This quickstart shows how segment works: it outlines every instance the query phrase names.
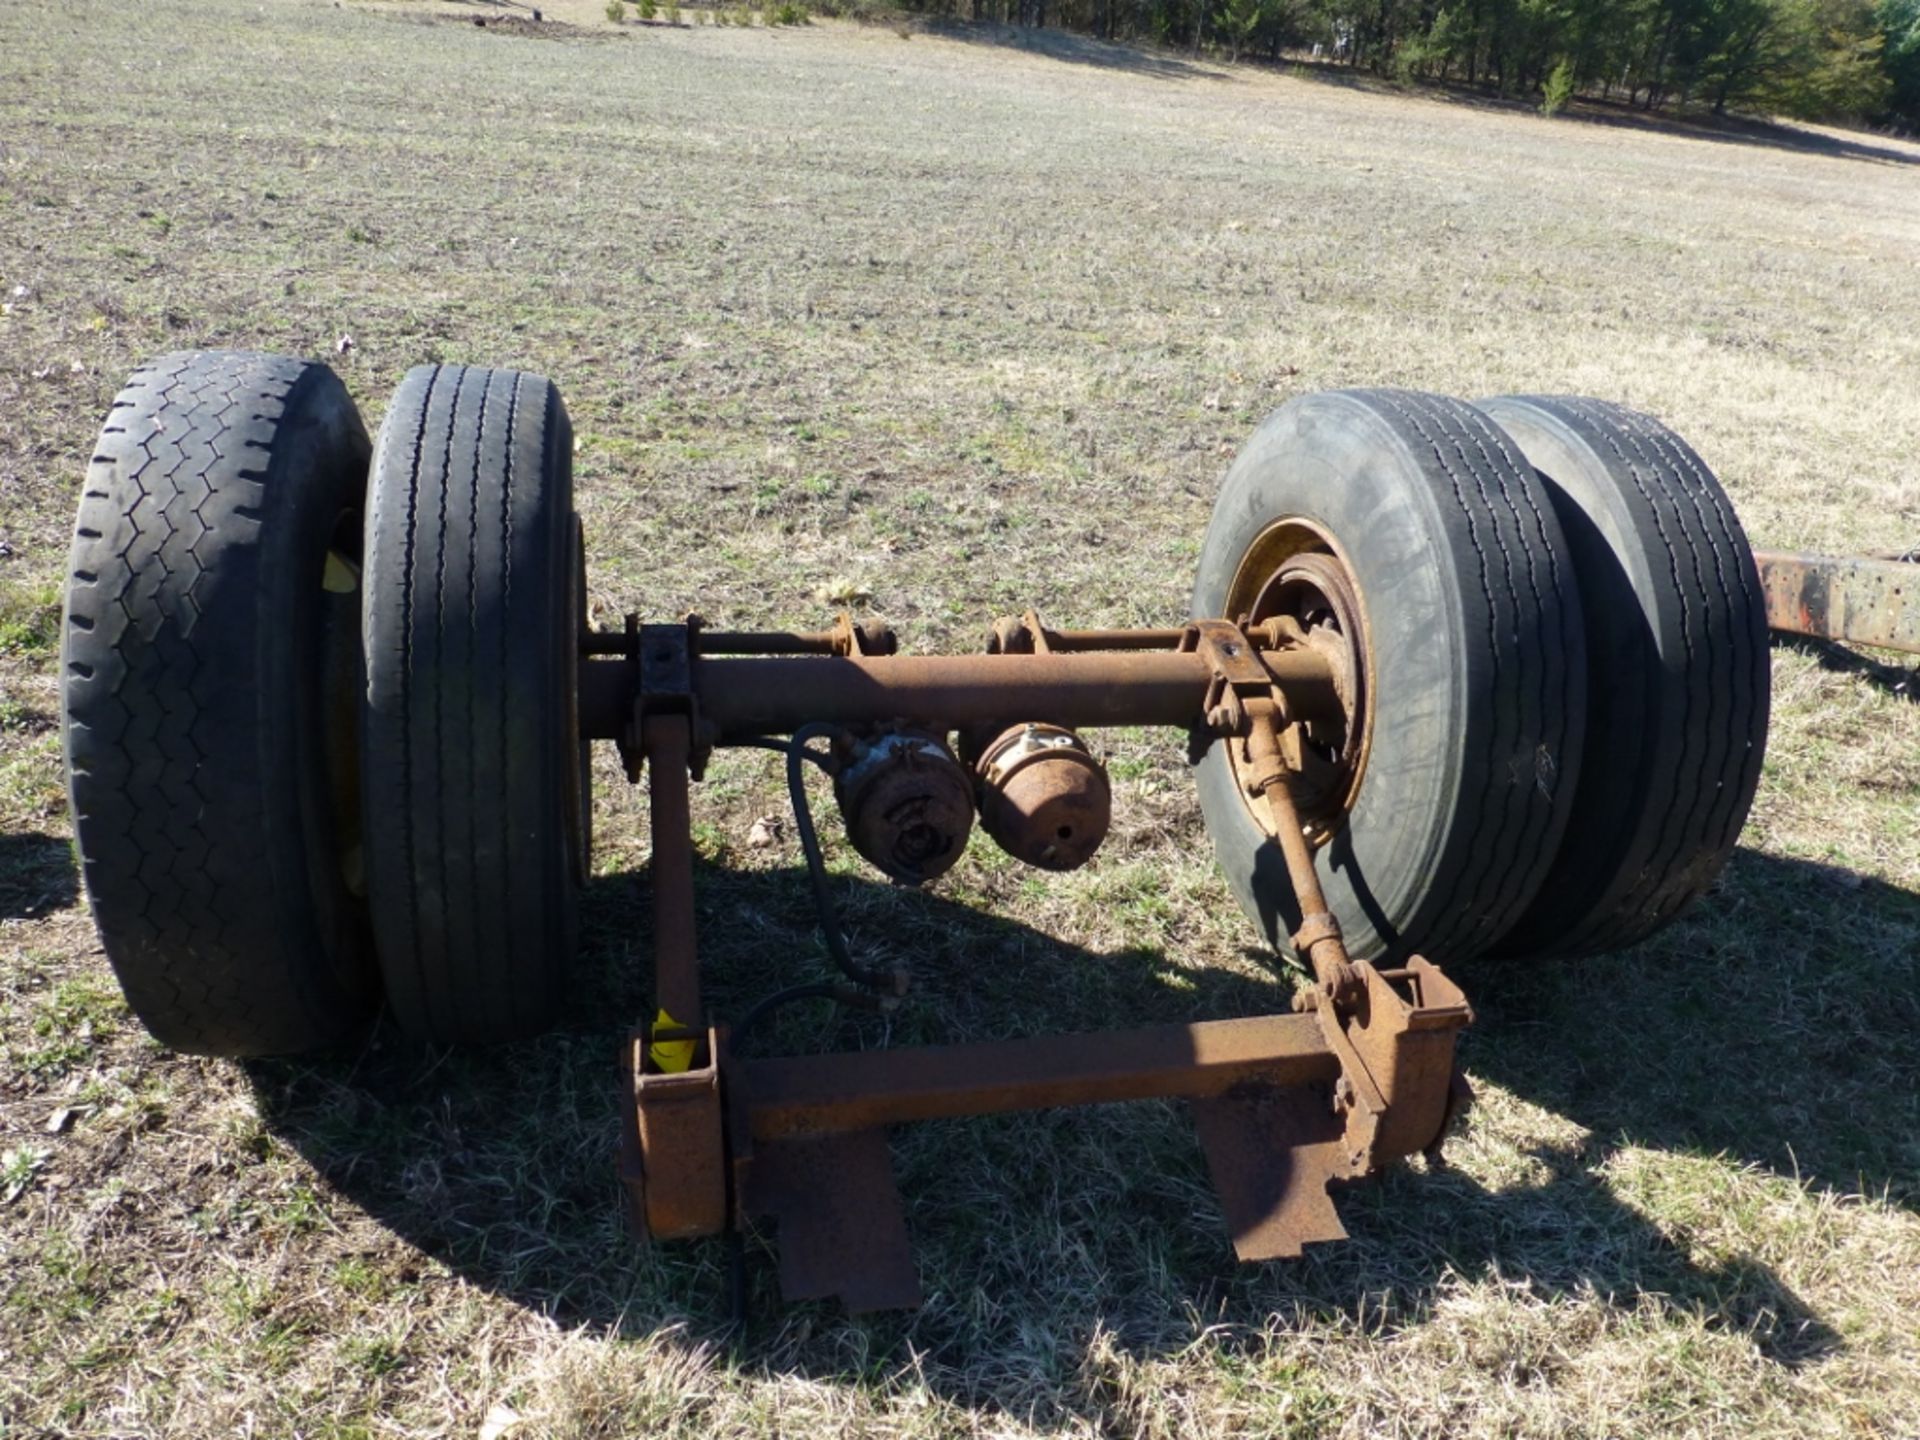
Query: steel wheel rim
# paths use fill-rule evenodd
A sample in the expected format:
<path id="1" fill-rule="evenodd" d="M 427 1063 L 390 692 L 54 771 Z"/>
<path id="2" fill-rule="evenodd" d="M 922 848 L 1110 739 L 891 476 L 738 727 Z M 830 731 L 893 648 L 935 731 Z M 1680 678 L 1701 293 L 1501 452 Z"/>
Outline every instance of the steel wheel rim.
<path id="1" fill-rule="evenodd" d="M 1226 614 L 1245 629 L 1273 622 L 1326 657 L 1336 674 L 1342 705 L 1341 720 L 1289 726 L 1283 737 L 1283 750 L 1297 771 L 1296 796 L 1309 842 L 1318 848 L 1333 838 L 1354 806 L 1364 777 L 1372 725 L 1371 647 L 1364 600 L 1350 566 L 1331 534 L 1316 522 L 1301 516 L 1285 516 L 1270 523 L 1245 551 L 1227 595 Z M 1262 830 L 1271 829 L 1265 806 L 1249 788 L 1245 757 L 1237 744 L 1229 743 L 1226 750 L 1242 801 Z"/>

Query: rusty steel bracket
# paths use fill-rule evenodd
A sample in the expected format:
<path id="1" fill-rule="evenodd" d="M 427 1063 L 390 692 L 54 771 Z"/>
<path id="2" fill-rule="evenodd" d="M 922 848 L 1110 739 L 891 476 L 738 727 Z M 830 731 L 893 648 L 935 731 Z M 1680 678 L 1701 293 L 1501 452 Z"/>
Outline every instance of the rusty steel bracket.
<path id="1" fill-rule="evenodd" d="M 1301 1257 L 1305 1245 L 1348 1238 L 1328 1187 L 1331 1181 L 1348 1177 L 1341 1121 L 1325 1084 L 1294 1088 L 1254 1082 L 1219 1096 L 1193 1099 L 1188 1105 L 1237 1258 L 1244 1262 Z"/>
<path id="2" fill-rule="evenodd" d="M 1184 629 L 1179 648 L 1183 652 L 1195 652 L 1209 665 L 1210 677 L 1202 706 L 1206 725 L 1219 734 L 1243 736 L 1251 726 L 1253 714 L 1262 710 L 1273 714 L 1277 723 L 1285 724 L 1286 698 L 1251 640 L 1238 626 L 1222 620 L 1195 620 Z"/>
<path id="3" fill-rule="evenodd" d="M 1046 626 L 1037 609 L 1030 608 L 1017 617 L 1002 617 L 994 621 L 986 646 L 988 654 L 1050 654 L 1055 652 L 1058 636 Z"/>
<path id="4" fill-rule="evenodd" d="M 730 1226 L 742 1232 L 757 1220 L 769 1220 L 778 1228 L 779 1289 L 786 1301 L 838 1298 L 851 1313 L 915 1308 L 922 1302 L 902 1201 L 892 1175 L 887 1127 L 799 1129 L 756 1138 L 751 1079 L 725 1046 L 725 1032 L 720 1035 Z"/>
<path id="5" fill-rule="evenodd" d="M 922 1300 L 903 1203 L 892 1173 L 888 1133 L 883 1127 L 792 1136 L 758 1145 L 740 1186 L 742 1219 L 766 1219 L 778 1226 L 779 1289 L 785 1300 L 838 1299 L 851 1314 L 918 1307 Z"/>
<path id="6" fill-rule="evenodd" d="M 1237 1256 L 1244 1261 L 1299 1257 L 1305 1244 L 1347 1238 L 1327 1187 L 1333 1182 L 1361 1178 L 1418 1151 L 1437 1164 L 1445 1134 L 1471 1094 L 1455 1063 L 1456 1036 L 1473 1018 L 1462 993 L 1433 966 L 1416 957 L 1404 971 L 1382 973 L 1364 961 L 1352 966 L 1363 986 L 1363 999 L 1353 1007 L 1311 1002 L 1324 1041 L 1341 1066 L 1329 1096 L 1323 1087 L 1285 1088 L 1269 1084 L 1242 1085 L 1221 1095 L 1194 1099 L 1191 1109 Z M 1410 995 L 1401 996 L 1392 980 L 1409 985 Z"/>
<path id="7" fill-rule="evenodd" d="M 691 1031 L 679 1027 L 643 1026 L 633 1032 L 623 1053 L 622 1072 L 627 1088 L 619 1172 L 637 1230 L 656 1239 L 688 1238 L 721 1234 L 728 1222 L 726 1145 L 724 1137 L 720 1061 L 724 1040 L 717 1030 Z M 655 1042 L 696 1041 L 694 1061 L 685 1071 L 664 1074 L 651 1064 L 650 1051 Z"/>
<path id="8" fill-rule="evenodd" d="M 878 622 L 857 623 L 850 612 L 843 611 L 837 617 L 834 625 L 826 636 L 830 654 L 844 658 L 858 656 L 885 656 L 894 654 L 897 648 L 897 639 L 891 629 Z"/>
<path id="9" fill-rule="evenodd" d="M 1323 997 L 1310 1005 L 1329 1048 L 1341 1062 L 1342 1076 L 1335 1089 L 1335 1110 L 1345 1118 L 1342 1163 L 1350 1175 L 1362 1175 L 1419 1152 L 1436 1157 L 1447 1127 L 1464 1106 L 1466 1091 L 1456 1074 L 1456 1044 L 1459 1033 L 1473 1022 L 1472 1010 L 1463 992 L 1435 965 L 1415 955 L 1404 969 L 1383 972 L 1367 961 L 1350 963 L 1360 985 L 1358 999 L 1329 1004 Z"/>
<path id="10" fill-rule="evenodd" d="M 1758 551 L 1753 553 L 1761 581 L 1769 627 L 1776 631 L 1920 654 L 1920 564 L 1898 559 L 1850 558 Z"/>
<path id="11" fill-rule="evenodd" d="M 635 616 L 627 616 L 627 635 L 638 672 L 630 715 L 617 742 L 629 783 L 638 783 L 646 756 L 645 734 L 649 720 L 668 715 L 687 717 L 691 739 L 687 763 L 692 780 L 702 779 L 714 742 L 703 725 L 692 672 L 704 621 L 692 613 L 679 623 L 639 624 Z"/>

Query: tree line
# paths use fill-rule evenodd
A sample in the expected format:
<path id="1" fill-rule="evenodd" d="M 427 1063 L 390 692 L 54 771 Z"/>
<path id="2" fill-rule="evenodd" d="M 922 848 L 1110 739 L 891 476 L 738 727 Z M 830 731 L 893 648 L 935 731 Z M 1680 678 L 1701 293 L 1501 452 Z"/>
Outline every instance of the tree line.
<path id="1" fill-rule="evenodd" d="M 1057 26 L 1118 40 L 1145 38 L 1189 49 L 1217 49 L 1236 59 L 1307 54 L 1407 81 L 1444 81 L 1542 101 L 1552 111 L 1577 94 L 1650 110 L 1736 111 L 1920 129 L 1920 0 L 906 0 L 914 8 L 1007 24 Z"/>

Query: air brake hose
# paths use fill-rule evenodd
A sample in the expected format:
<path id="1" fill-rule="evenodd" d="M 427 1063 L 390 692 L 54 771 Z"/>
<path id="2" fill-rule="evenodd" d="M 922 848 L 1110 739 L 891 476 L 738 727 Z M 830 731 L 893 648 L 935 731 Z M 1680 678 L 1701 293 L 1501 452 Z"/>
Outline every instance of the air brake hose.
<path id="1" fill-rule="evenodd" d="M 817 721 L 793 733 L 787 757 L 787 778 L 796 825 L 807 864 L 821 928 L 832 959 L 845 976 L 859 986 L 898 998 L 906 994 L 909 973 L 902 967 L 883 970 L 862 966 L 852 958 L 840 927 L 817 834 L 813 824 L 804 783 L 803 762 L 810 759 L 825 768 L 825 762 L 806 748 L 813 738 L 834 733 L 835 727 Z"/>
<path id="2" fill-rule="evenodd" d="M 833 773 L 828 758 L 808 748 L 810 740 L 834 734 L 837 727 L 817 722 L 798 729 L 790 740 L 754 739 L 745 744 L 784 753 L 790 801 L 806 862 L 820 928 L 830 955 L 839 971 L 857 986 L 885 998 L 896 999 L 905 994 L 909 977 L 905 967 L 885 969 L 864 967 L 852 958 L 841 929 L 805 787 L 803 764 L 809 760 L 827 774 Z M 797 986 L 771 994 L 753 1005 L 735 1028 L 736 1034 L 777 1006 L 803 998 L 830 997 L 846 1002 L 854 998 L 843 988 L 823 984 Z"/>

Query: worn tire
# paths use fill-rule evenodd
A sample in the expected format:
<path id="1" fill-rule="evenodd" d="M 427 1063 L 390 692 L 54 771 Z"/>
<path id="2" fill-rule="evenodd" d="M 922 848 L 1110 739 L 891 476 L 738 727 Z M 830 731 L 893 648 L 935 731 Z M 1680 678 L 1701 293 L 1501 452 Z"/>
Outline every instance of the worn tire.
<path id="1" fill-rule="evenodd" d="M 1355 793 L 1314 863 L 1354 958 L 1396 963 L 1415 951 L 1439 962 L 1463 959 L 1494 946 L 1532 901 L 1567 822 L 1584 729 L 1586 676 L 1579 598 L 1560 527 L 1536 478 L 1508 439 L 1480 413 L 1457 401 L 1405 391 L 1355 390 L 1304 396 L 1271 414 L 1240 453 L 1224 481 L 1202 549 L 1192 606 L 1195 616 L 1224 616 L 1246 601 L 1236 579 L 1273 526 L 1304 520 L 1325 533 L 1351 573 L 1364 608 L 1368 651 L 1368 753 Z M 1199 759 L 1196 776 L 1205 820 L 1234 894 L 1270 943 L 1283 947 L 1301 918 L 1279 849 L 1255 820 L 1218 739 Z"/>
<path id="2" fill-rule="evenodd" d="M 1764 601 L 1747 539 L 1718 480 L 1685 442 L 1656 420 L 1608 402 L 1582 398 L 1518 396 L 1480 402 L 1540 474 L 1567 535 L 1584 600 L 1592 707 L 1573 820 L 1538 896 L 1502 944 L 1502 954 L 1577 955 L 1630 946 L 1669 922 L 1709 886 L 1734 848 L 1758 784 L 1769 716 L 1770 674 Z"/>
<path id="3" fill-rule="evenodd" d="M 575 946 L 578 890 L 585 868 L 585 798 L 577 723 L 578 531 L 571 496 L 571 428 L 557 390 L 542 377 L 505 370 L 428 365 L 411 370 L 399 387 L 378 437 L 369 494 L 363 771 L 369 895 L 379 958 L 392 1011 L 408 1033 L 436 1043 L 485 1043 L 532 1035 L 552 1024 Z"/>
<path id="4" fill-rule="evenodd" d="M 329 723 L 329 674 L 353 695 L 357 596 L 325 590 L 330 548 L 355 561 L 369 446 L 364 426 L 339 380 L 326 366 L 262 354 L 186 351 L 139 368 L 114 402 L 87 471 L 67 585 L 61 672 L 70 796 L 85 881 L 104 949 L 136 1014 L 155 1037 L 175 1049 L 230 1056 L 299 1052 L 341 1040 L 365 1022 L 378 1000 L 361 911 L 344 878 L 352 807 L 336 803 L 352 764 L 351 698 L 345 724 Z"/>

